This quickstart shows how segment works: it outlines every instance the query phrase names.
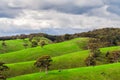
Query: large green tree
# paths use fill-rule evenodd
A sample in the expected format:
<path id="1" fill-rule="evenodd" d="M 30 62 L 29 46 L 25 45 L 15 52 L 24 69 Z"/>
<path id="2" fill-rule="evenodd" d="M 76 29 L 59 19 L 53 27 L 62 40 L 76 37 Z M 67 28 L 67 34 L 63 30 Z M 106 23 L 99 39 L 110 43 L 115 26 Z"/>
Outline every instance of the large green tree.
<path id="1" fill-rule="evenodd" d="M 45 41 L 41 41 L 38 43 L 42 48 L 46 45 Z"/>
<path id="2" fill-rule="evenodd" d="M 47 55 L 46 55 L 44 56 L 43 56 L 39 58 L 38 58 L 34 64 L 34 65 L 40 69 L 41 72 L 43 68 L 44 68 L 47 75 L 50 64 L 51 66 L 51 61 L 52 61 L 51 57 Z"/>
<path id="3" fill-rule="evenodd" d="M 98 41 L 93 39 L 93 42 L 91 39 L 88 44 L 88 49 L 91 51 L 89 52 L 93 54 L 93 57 L 99 57 L 99 56 L 101 53 L 99 47 L 99 43 L 96 42 Z"/>
<path id="4" fill-rule="evenodd" d="M 5 64 L 6 63 L 0 62 L 0 79 L 5 80 L 6 80 L 6 78 L 3 74 L 3 72 L 9 69 Z"/>
<path id="5" fill-rule="evenodd" d="M 94 55 L 89 55 L 85 60 L 85 64 L 88 66 L 95 66 L 96 64 L 96 59 L 92 56 Z"/>

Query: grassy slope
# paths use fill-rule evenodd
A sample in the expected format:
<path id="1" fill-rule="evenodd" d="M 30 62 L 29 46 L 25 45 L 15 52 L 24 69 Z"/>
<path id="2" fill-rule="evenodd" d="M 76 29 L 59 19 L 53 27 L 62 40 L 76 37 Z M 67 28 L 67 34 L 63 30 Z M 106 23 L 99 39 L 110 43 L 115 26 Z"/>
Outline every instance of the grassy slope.
<path id="1" fill-rule="evenodd" d="M 68 54 L 63 55 L 61 56 L 53 57 L 53 61 L 52 64 L 51 69 L 66 69 L 70 68 L 81 67 L 85 66 L 84 61 L 87 56 L 88 56 L 89 52 L 88 50 L 84 50 L 86 51 L 81 51 Z M 11 77 L 19 75 L 31 73 L 36 72 L 39 70 L 35 68 L 33 64 L 34 64 L 34 61 L 29 61 L 31 62 L 25 62 L 19 63 L 9 64 L 7 65 L 11 68 L 10 69 L 6 75 L 9 77 Z M 106 56 L 105 55 L 104 53 L 108 51 L 119 50 L 120 50 L 120 47 L 118 46 L 114 47 L 102 48 L 101 51 L 103 52 L 102 56 Z M 98 65 L 103 64 L 105 64 L 106 63 L 104 59 L 106 58 L 102 59 L 102 60 L 97 62 Z"/>
<path id="2" fill-rule="evenodd" d="M 119 80 L 120 76 L 120 63 L 115 63 L 117 64 L 113 64 L 98 66 L 94 67 L 78 68 L 74 69 L 62 70 L 61 72 L 55 71 L 50 71 L 48 75 L 45 75 L 45 73 L 38 73 L 25 75 L 12 78 L 6 80 Z"/>
<path id="3" fill-rule="evenodd" d="M 34 60 L 40 56 L 42 55 L 46 55 L 47 53 L 47 55 L 56 56 L 62 55 L 66 53 L 66 54 L 72 52 L 83 50 L 82 47 L 85 46 L 88 40 L 88 38 L 77 38 L 69 41 L 61 42 L 63 43 L 52 44 L 44 46 L 44 48 L 39 47 L 33 48 L 31 48 L 15 52 L 14 52 L 7 54 L 1 54 L 0 57 L 0 61 L 7 63 L 13 63 L 18 62 L 29 61 Z M 80 44 L 79 46 L 77 45 Z"/>
<path id="4" fill-rule="evenodd" d="M 26 48 L 23 46 L 24 41 L 22 39 L 18 39 L 16 40 L 6 40 L 5 42 L 7 46 L 4 48 L 2 46 L 2 41 L 0 41 L 0 53 L 5 53 L 12 52 L 24 49 Z M 28 43 L 29 44 L 30 44 L 28 40 L 26 38 L 26 40 Z M 30 48 L 30 45 L 29 46 Z"/>

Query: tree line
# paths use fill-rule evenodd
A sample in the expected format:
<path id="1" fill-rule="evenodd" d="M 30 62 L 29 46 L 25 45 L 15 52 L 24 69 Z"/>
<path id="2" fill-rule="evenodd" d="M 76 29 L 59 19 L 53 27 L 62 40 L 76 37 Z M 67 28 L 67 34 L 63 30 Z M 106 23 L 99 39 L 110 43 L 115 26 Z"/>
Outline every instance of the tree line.
<path id="1" fill-rule="evenodd" d="M 90 52 L 88 56 L 85 60 L 85 64 L 88 66 L 93 66 L 97 65 L 97 59 L 98 61 L 102 59 L 99 58 L 105 58 L 106 61 L 104 62 L 109 63 L 113 63 L 120 62 L 120 50 L 110 51 L 108 51 L 104 54 L 106 55 L 103 55 L 100 49 L 101 45 L 105 45 L 104 44 L 100 44 L 98 40 L 99 39 L 92 38 L 94 39 L 90 39 L 87 46 L 89 48 L 87 49 L 91 51 Z"/>
<path id="2" fill-rule="evenodd" d="M 98 29 L 91 31 L 79 33 L 71 34 L 57 35 L 50 35 L 43 33 L 37 33 L 27 34 L 29 35 L 24 34 L 12 36 L 8 36 L 0 37 L 0 40 L 4 40 L 19 39 L 23 39 L 27 38 L 32 39 L 34 37 L 44 37 L 49 39 L 54 42 L 62 42 L 63 41 L 72 39 L 80 37 L 85 37 L 96 38 L 100 39 L 101 42 L 104 42 L 104 44 L 110 44 L 106 46 L 119 45 L 120 45 L 120 28 L 104 28 L 102 29 Z"/>
<path id="3" fill-rule="evenodd" d="M 73 39 L 71 36 L 71 34 L 59 35 L 50 35 L 43 33 L 33 33 L 31 34 L 27 34 L 29 35 L 24 34 L 12 36 L 6 36 L 0 37 L 0 40 L 9 40 L 22 39 L 29 38 L 30 42 L 34 37 L 43 37 L 47 38 L 52 41 L 55 42 L 61 42 L 67 40 Z"/>

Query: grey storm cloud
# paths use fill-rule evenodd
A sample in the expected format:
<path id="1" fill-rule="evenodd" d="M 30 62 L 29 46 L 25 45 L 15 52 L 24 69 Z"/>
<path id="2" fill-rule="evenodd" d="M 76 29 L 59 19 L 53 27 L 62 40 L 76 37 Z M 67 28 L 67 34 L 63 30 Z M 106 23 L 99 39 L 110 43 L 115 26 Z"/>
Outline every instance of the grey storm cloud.
<path id="1" fill-rule="evenodd" d="M 93 29 L 99 28 L 110 27 L 120 27 L 120 1 L 118 0 L 75 0 L 1 0 L 0 3 L 0 35 L 7 35 L 24 33 L 37 32 L 44 32 L 52 34 L 57 34 L 72 33 L 86 31 Z"/>
<path id="2" fill-rule="evenodd" d="M 36 1 L 32 0 L 1 0 L 0 6 L 1 8 L 0 7 L 1 11 L 1 15 L 4 16 L 8 17 L 9 16 L 16 16 L 17 14 L 17 12 L 21 12 L 24 9 L 40 10 L 54 10 L 67 13 L 80 14 L 87 12 L 92 9 L 98 7 L 102 6 L 103 4 L 101 0 L 99 1 L 94 0 L 90 0 L 88 3 L 87 0 L 83 1 L 85 0 L 63 0 L 65 1 L 59 0 L 34 0 Z"/>

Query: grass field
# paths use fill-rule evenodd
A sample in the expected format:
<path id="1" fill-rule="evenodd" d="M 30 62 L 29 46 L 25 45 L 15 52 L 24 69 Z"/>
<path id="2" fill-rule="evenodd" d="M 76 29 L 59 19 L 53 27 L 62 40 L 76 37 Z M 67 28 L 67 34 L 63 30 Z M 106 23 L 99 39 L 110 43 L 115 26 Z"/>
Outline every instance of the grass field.
<path id="1" fill-rule="evenodd" d="M 7 63 L 10 63 L 21 62 L 35 60 L 39 57 L 43 55 L 57 56 L 70 53 L 73 52 L 79 51 L 84 49 L 82 48 L 87 44 L 88 38 L 76 38 L 78 39 L 69 40 L 71 41 L 66 41 L 61 43 L 51 44 L 44 46 L 44 48 L 41 48 L 40 46 L 33 48 L 25 49 L 20 51 L 12 52 L 8 54 L 1 54 L 0 57 L 0 61 Z"/>
<path id="2" fill-rule="evenodd" d="M 103 48 L 100 49 L 102 53 L 96 60 L 97 61 L 97 65 L 101 65 L 103 66 L 90 67 L 86 67 L 84 60 L 88 57 L 89 53 L 90 53 L 88 49 L 87 51 L 85 48 L 89 39 L 90 38 L 78 38 L 59 43 L 49 44 L 45 46 L 42 49 L 40 46 L 32 48 L 28 47 L 27 49 L 24 49 L 23 44 L 23 40 L 15 40 L 15 43 L 13 40 L 9 40 L 5 42 L 10 45 L 7 47 L 9 48 L 7 53 L 1 54 L 0 55 L 0 61 L 7 63 L 7 65 L 10 69 L 9 70 L 5 72 L 5 75 L 10 78 L 7 80 L 55 80 L 53 79 L 58 80 L 114 80 L 114 79 L 118 80 L 118 77 L 120 77 L 119 72 L 116 70 L 120 68 L 120 63 L 112 64 L 107 65 L 109 63 L 105 61 L 107 60 L 106 59 L 105 55 L 107 51 L 109 51 L 120 50 L 120 46 L 107 47 Z M 39 71 L 34 65 L 35 60 L 42 55 L 49 55 L 52 57 L 53 61 L 51 67 L 50 65 L 50 70 L 48 75 L 45 75 L 45 73 L 35 73 Z M 11 47 L 9 46 L 13 44 L 17 46 L 15 47 Z M 17 44 L 21 45 L 19 49 L 18 50 Z M 62 70 L 62 72 L 58 72 L 58 70 Z M 103 65 L 103 64 L 107 64 L 106 65 Z M 110 76 L 111 75 L 113 76 Z M 18 77 L 15 77 L 16 76 Z"/>
<path id="3" fill-rule="evenodd" d="M 7 46 L 5 48 L 2 46 L 2 42 L 4 41 L 0 41 L 0 54 L 5 53 L 7 53 L 17 51 L 24 49 L 26 48 L 22 45 L 25 43 L 25 42 L 29 44 L 28 48 L 30 48 L 30 43 L 27 38 L 26 40 L 19 39 L 15 40 L 6 40 L 5 42 Z"/>
<path id="4" fill-rule="evenodd" d="M 38 73 L 25 75 L 12 78 L 6 79 L 9 80 L 119 80 L 120 76 L 120 63 L 115 63 L 117 64 L 113 64 L 98 66 L 92 67 L 78 68 L 72 69 L 62 70 L 61 72 L 57 71 L 59 70 L 51 71 L 46 75 L 43 71 L 43 73 Z"/>
<path id="5" fill-rule="evenodd" d="M 79 67 L 83 67 L 86 66 L 84 62 L 84 61 L 89 54 L 89 51 L 87 50 L 83 51 L 80 51 L 67 54 L 55 57 L 53 57 L 52 67 L 51 65 L 50 69 L 52 70 L 59 69 L 67 69 Z M 6 74 L 9 78 L 10 77 L 21 75 L 24 74 L 33 73 L 39 71 L 34 65 L 34 61 L 30 61 L 26 62 L 23 62 L 11 64 L 9 64 L 7 65 L 11 68 L 10 69 Z M 107 64 L 105 57 L 105 53 L 108 51 L 120 50 L 120 47 L 118 46 L 114 46 L 116 47 L 101 48 L 101 50 L 103 58 L 102 58 L 98 60 L 97 61 L 97 65 L 106 64 Z"/>

